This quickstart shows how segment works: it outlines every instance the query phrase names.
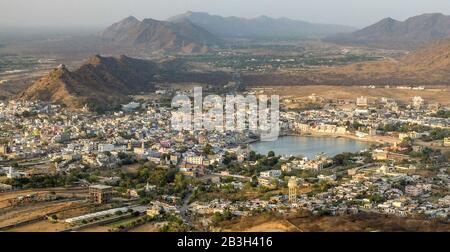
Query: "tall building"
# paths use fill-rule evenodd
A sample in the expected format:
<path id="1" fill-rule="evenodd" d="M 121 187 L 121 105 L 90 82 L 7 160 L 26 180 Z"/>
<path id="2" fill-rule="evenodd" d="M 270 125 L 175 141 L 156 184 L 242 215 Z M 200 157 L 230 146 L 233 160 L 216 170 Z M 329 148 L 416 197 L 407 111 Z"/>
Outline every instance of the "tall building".
<path id="1" fill-rule="evenodd" d="M 450 137 L 446 137 L 448 138 L 444 138 L 443 145 L 446 147 L 450 147 Z"/>
<path id="2" fill-rule="evenodd" d="M 112 188 L 111 186 L 101 185 L 93 185 L 89 187 L 89 201 L 97 204 L 101 204 L 108 203 L 112 198 Z"/>
<path id="3" fill-rule="evenodd" d="M 0 155 L 3 155 L 8 153 L 8 146 L 5 144 L 0 144 Z"/>
<path id="4" fill-rule="evenodd" d="M 356 101 L 356 105 L 359 107 L 366 107 L 368 106 L 368 102 L 367 97 L 361 96 L 362 97 L 358 97 Z"/>
<path id="5" fill-rule="evenodd" d="M 414 98 L 413 96 L 412 103 L 413 108 L 418 109 L 420 109 L 422 106 L 424 102 L 425 101 L 421 98 L 423 97 L 417 96 L 415 96 Z"/>
<path id="6" fill-rule="evenodd" d="M 295 177 L 291 177 L 288 182 L 289 196 L 289 202 L 291 203 L 295 203 L 297 200 L 297 182 Z"/>

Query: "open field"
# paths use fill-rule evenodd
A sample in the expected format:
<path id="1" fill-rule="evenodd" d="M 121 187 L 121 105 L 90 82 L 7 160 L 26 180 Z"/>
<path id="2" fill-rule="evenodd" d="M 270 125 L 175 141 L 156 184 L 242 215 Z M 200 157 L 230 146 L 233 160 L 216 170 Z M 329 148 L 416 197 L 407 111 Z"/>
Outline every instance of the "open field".
<path id="1" fill-rule="evenodd" d="M 270 221 L 265 223 L 257 224 L 245 230 L 245 232 L 292 232 L 297 231 L 295 228 L 281 221 Z"/>
<path id="2" fill-rule="evenodd" d="M 216 231 L 237 232 L 289 232 L 298 231 L 295 226 L 286 221 L 282 217 L 278 216 L 272 216 L 268 214 L 264 214 L 258 216 L 244 217 L 237 219 L 221 223 L 220 228 Z"/>
<path id="3" fill-rule="evenodd" d="M 5 231 L 12 232 L 58 232 L 64 230 L 69 227 L 69 224 L 61 222 L 52 222 L 48 220 L 44 220 L 36 222 L 30 224 L 13 228 L 12 228 Z"/>
<path id="4" fill-rule="evenodd" d="M 0 193 L 0 209 L 9 207 L 9 200 L 13 200 L 20 196 L 24 196 L 32 194 L 40 195 L 44 195 L 48 194 L 53 193 L 57 196 L 69 197 L 78 198 L 85 198 L 87 195 L 87 188 L 50 188 L 46 189 L 42 189 L 24 190 L 4 192 Z"/>
<path id="5" fill-rule="evenodd" d="M 239 231 L 248 232 L 266 232 L 270 231 L 281 232 L 289 231 L 314 232 L 364 232 L 385 231 L 389 232 L 412 231 L 416 231 L 435 232 L 439 231 L 450 232 L 450 223 L 444 221 L 434 220 L 428 220 L 416 218 L 404 218 L 371 213 L 360 213 L 355 215 L 335 216 L 307 216 L 303 217 L 295 216 L 287 218 L 279 216 L 260 215 L 260 216 L 245 217 L 227 222 L 224 222 L 221 226 L 223 231 L 235 232 Z"/>
<path id="6" fill-rule="evenodd" d="M 326 98 L 333 99 L 341 99 L 356 100 L 357 97 L 364 96 L 368 97 L 369 102 L 384 97 L 406 102 L 410 102 L 414 96 L 421 96 L 426 101 L 432 103 L 439 103 L 445 106 L 450 106 L 450 86 L 433 87 L 427 88 L 424 90 L 414 90 L 398 89 L 393 87 L 388 89 L 380 87 L 380 88 L 371 89 L 358 86 L 344 86 L 322 85 L 299 85 L 297 86 L 265 86 L 262 88 L 252 88 L 256 91 L 261 90 L 267 94 L 277 94 L 284 98 L 298 98 L 307 97 L 313 94 Z"/>
<path id="7" fill-rule="evenodd" d="M 129 232 L 158 232 L 160 228 L 164 226 L 167 223 L 165 222 L 149 222 L 151 223 L 147 223 L 140 226 L 138 226 L 129 230 Z"/>
<path id="8" fill-rule="evenodd" d="M 427 220 L 416 218 L 404 218 L 379 214 L 364 213 L 360 213 L 356 215 L 336 216 L 313 217 L 301 218 L 292 218 L 288 220 L 303 231 L 316 232 L 324 232 L 328 231 L 343 232 L 355 232 L 360 231 L 367 232 L 380 231 L 391 232 L 410 231 L 435 232 L 439 231 L 450 232 L 450 223 L 446 223 L 441 221 Z"/>
<path id="9" fill-rule="evenodd" d="M 131 222 L 142 218 L 142 216 L 135 217 L 131 216 L 130 217 L 107 223 L 94 225 L 84 228 L 78 230 L 78 231 L 83 232 L 110 232 L 116 228 L 122 225 L 126 225 Z M 150 222 L 139 225 L 136 226 L 127 230 L 127 232 L 158 232 L 160 228 L 166 224 L 166 220 L 161 222 Z"/>
<path id="10" fill-rule="evenodd" d="M 80 215 L 89 212 L 89 205 L 79 200 L 86 198 L 86 188 L 50 188 L 48 189 L 39 189 L 4 192 L 0 194 L 0 227 L 6 227 L 11 225 L 20 224 L 19 226 L 6 229 L 3 231 L 17 231 L 21 232 L 32 231 L 39 231 L 46 232 L 64 230 L 68 224 L 56 222 L 56 223 L 46 219 L 46 216 L 55 214 L 58 220 Z M 18 197 L 30 195 L 31 194 L 36 195 L 32 200 L 26 201 L 17 201 Z M 45 200 L 47 196 L 58 197 L 65 197 L 61 199 L 51 200 Z M 15 202 L 13 207 L 11 202 Z"/>
<path id="11" fill-rule="evenodd" d="M 15 208 L 8 211 L 4 212 L 0 215 L 0 227 L 2 227 L 42 217 L 46 215 L 51 214 L 55 212 L 61 211 L 68 208 L 71 208 L 80 204 L 79 202 L 41 202 L 39 203 L 34 203 L 19 207 L 15 207 Z"/>

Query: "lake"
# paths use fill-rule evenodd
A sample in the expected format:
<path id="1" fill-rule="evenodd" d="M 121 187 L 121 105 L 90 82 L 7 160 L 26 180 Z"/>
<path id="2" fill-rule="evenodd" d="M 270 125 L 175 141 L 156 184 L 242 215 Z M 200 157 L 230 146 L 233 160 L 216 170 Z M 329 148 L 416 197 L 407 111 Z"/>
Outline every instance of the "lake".
<path id="1" fill-rule="evenodd" d="M 317 154 L 324 153 L 331 157 L 344 152 L 356 152 L 370 148 L 370 143 L 345 138 L 323 137 L 295 136 L 285 136 L 279 138 L 275 141 L 267 142 L 257 142 L 250 144 L 250 149 L 258 153 L 266 155 L 270 151 L 274 151 L 276 155 L 291 155 L 295 156 L 302 155 L 312 160 Z"/>

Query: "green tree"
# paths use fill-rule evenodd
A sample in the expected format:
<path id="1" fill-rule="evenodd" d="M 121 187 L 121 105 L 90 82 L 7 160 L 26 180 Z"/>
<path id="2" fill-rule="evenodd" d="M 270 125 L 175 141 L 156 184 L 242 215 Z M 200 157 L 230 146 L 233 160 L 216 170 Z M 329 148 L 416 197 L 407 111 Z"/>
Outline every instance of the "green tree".
<path id="1" fill-rule="evenodd" d="M 175 185 L 175 188 L 179 191 L 183 190 L 185 189 L 187 184 L 186 183 L 184 176 L 181 174 L 176 174 L 175 177 L 174 181 Z"/>
<path id="2" fill-rule="evenodd" d="M 213 148 L 209 143 L 205 145 L 203 149 L 203 153 L 206 155 L 210 155 L 214 154 L 213 149 Z"/>

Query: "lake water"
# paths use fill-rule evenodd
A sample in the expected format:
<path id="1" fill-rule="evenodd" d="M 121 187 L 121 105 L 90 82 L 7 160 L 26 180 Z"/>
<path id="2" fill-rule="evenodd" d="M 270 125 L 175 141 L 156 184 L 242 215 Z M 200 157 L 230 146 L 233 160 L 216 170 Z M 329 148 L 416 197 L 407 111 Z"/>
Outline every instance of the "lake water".
<path id="1" fill-rule="evenodd" d="M 313 159 L 317 154 L 324 153 L 331 157 L 344 152 L 357 152 L 361 150 L 367 149 L 370 147 L 370 143 L 345 138 L 323 137 L 314 137 L 292 136 L 279 137 L 276 141 L 266 142 L 257 142 L 250 144 L 250 148 L 255 152 L 266 155 L 270 151 L 274 151 L 276 155 L 291 155 L 295 156 L 300 155 Z"/>

